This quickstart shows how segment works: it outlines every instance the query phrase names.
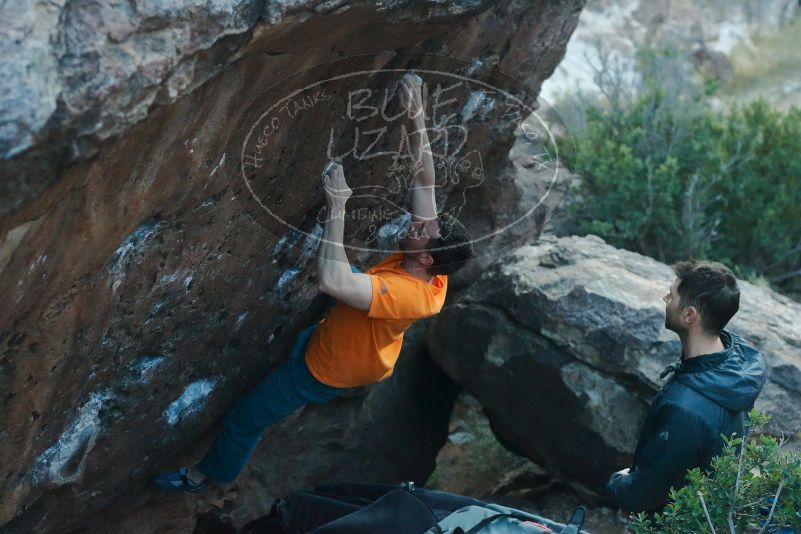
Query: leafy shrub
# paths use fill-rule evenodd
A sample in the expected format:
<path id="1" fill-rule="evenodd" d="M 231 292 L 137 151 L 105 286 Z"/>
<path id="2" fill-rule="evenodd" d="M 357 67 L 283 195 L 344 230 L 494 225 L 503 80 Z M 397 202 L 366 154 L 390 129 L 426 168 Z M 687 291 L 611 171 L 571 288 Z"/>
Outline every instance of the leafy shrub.
<path id="1" fill-rule="evenodd" d="M 703 473 L 698 468 L 690 470 L 687 475 L 688 485 L 678 490 L 671 490 L 670 501 L 663 511 L 649 518 L 644 514 L 635 515 L 629 527 L 635 534 L 650 534 L 660 532 L 682 534 L 691 532 L 712 533 L 778 532 L 780 527 L 801 533 L 801 459 L 798 455 L 783 451 L 778 439 L 764 435 L 755 435 L 761 426 L 770 418 L 753 410 L 749 415 L 748 432 L 744 447 L 742 438 L 725 439 L 725 446 L 721 454 L 713 459 L 709 473 Z"/>
<path id="2" fill-rule="evenodd" d="M 644 51 L 640 52 L 637 81 L 626 84 L 624 76 L 605 64 L 595 78 L 603 96 L 600 102 L 585 105 L 580 128 L 574 134 L 573 145 L 564 141 L 559 148 L 567 165 L 580 176 L 577 189 L 567 205 L 573 232 L 597 234 L 615 246 L 626 248 L 668 262 L 689 258 L 708 259 L 724 262 L 745 278 L 761 278 L 778 285 L 801 276 L 801 170 L 801 109 L 791 108 L 786 114 L 773 109 L 764 101 L 732 106 L 723 112 L 715 110 L 710 100 L 718 88 L 710 81 L 699 81 L 685 68 L 687 63 L 679 51 L 670 48 Z"/>

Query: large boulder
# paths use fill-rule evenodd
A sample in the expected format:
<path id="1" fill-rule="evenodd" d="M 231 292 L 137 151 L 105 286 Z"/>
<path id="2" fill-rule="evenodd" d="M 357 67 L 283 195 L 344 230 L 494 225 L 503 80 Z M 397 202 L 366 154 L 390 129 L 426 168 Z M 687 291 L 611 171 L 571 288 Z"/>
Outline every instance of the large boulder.
<path id="1" fill-rule="evenodd" d="M 77 2 L 3 4 L 3 19 L 14 22 L 0 37 L 4 60 L 0 96 L 2 151 L 0 166 L 0 291 L 8 303 L 0 313 L 0 496 L 0 529 L 23 532 L 78 528 L 122 498 L 138 503 L 147 478 L 205 437 L 236 398 L 284 358 L 299 328 L 319 316 L 314 257 L 323 230 L 317 217 L 325 203 L 318 176 L 329 156 L 329 133 L 341 141 L 353 136 L 354 122 L 338 121 L 349 87 L 331 82 L 330 91 L 305 93 L 288 113 L 297 119 L 270 142 L 272 164 L 244 177 L 242 148 L 271 99 L 337 74 L 374 73 L 358 81 L 360 88 L 381 92 L 408 68 L 441 70 L 423 78 L 462 76 L 465 82 L 440 109 L 470 134 L 469 152 L 455 174 L 481 169 L 488 182 L 507 173 L 515 124 L 561 58 L 583 2 L 415 1 L 387 2 L 179 2 L 161 4 Z M 352 186 L 383 187 L 381 195 L 355 200 L 354 209 L 381 201 L 402 205 L 405 192 L 394 188 L 381 158 L 344 162 Z M 348 219 L 348 236 L 380 235 L 397 220 L 370 216 Z M 510 75 L 517 79 L 516 98 L 525 104 L 510 114 L 502 98 L 474 89 L 483 82 L 511 88 Z M 441 191 L 441 200 L 464 204 L 465 190 L 477 185 L 470 173 Z M 357 265 L 371 264 L 381 256 L 375 248 L 355 247 L 347 252 Z M 278 462 L 294 456 L 300 442 L 287 437 Z M 491 232 L 494 219 L 486 217 L 477 232 Z M 254 140 L 259 149 L 267 146 L 262 128 Z M 378 118 L 358 123 L 367 132 Z M 442 70 L 446 55 L 456 58 Z M 259 195 L 248 189 L 258 180 Z"/>
<path id="2" fill-rule="evenodd" d="M 664 328 L 664 304 L 662 299 L 674 277 L 671 267 L 635 253 L 616 249 L 595 236 L 556 238 L 550 236 L 533 245 L 523 246 L 501 259 L 434 320 L 429 332 L 429 344 L 433 357 L 451 377 L 479 400 L 501 442 L 559 475 L 592 490 L 601 489 L 609 474 L 630 462 L 647 405 L 661 383 L 659 372 L 678 359 L 682 350 L 677 336 Z M 768 289 L 741 281 L 741 309 L 728 326 L 764 353 L 771 374 L 756 406 L 774 417 L 767 431 L 792 435 L 801 431 L 801 305 Z"/>

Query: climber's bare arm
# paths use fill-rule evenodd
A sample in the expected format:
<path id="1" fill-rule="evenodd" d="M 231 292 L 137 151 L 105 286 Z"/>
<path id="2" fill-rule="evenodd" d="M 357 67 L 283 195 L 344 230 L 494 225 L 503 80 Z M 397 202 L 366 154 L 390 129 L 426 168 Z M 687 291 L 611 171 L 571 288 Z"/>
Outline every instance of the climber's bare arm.
<path id="1" fill-rule="evenodd" d="M 435 196 L 435 169 L 425 121 L 425 113 L 422 101 L 422 80 L 419 76 L 412 74 L 405 74 L 399 82 L 399 89 L 401 105 L 409 109 L 415 131 L 410 134 L 413 155 L 419 158 L 420 164 L 416 166 L 412 189 L 412 213 L 414 221 L 424 221 L 438 217 Z"/>
<path id="2" fill-rule="evenodd" d="M 323 179 L 328 208 L 323 237 L 318 253 L 318 286 L 319 290 L 355 308 L 362 310 L 369 310 L 372 299 L 372 283 L 369 275 L 352 272 L 343 244 L 344 234 L 344 223 L 346 203 L 352 192 L 346 183 L 342 166 L 333 162 L 323 174 Z"/>

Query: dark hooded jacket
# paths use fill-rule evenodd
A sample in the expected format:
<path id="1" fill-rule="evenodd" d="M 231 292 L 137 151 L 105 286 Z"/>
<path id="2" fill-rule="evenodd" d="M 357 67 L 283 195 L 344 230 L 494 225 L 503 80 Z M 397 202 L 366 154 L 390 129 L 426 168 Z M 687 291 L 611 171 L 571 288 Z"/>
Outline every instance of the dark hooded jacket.
<path id="1" fill-rule="evenodd" d="M 724 351 L 700 356 L 670 366 L 663 375 L 675 371 L 673 375 L 657 394 L 650 407 L 636 449 L 633 462 L 628 475 L 614 473 L 606 486 L 619 507 L 631 512 L 653 512 L 661 510 L 669 501 L 669 489 L 685 486 L 687 469 L 698 467 L 707 470 L 713 457 L 722 451 L 723 443 L 721 436 L 743 436 L 745 413 L 751 409 L 766 380 L 765 364 L 762 355 L 734 333 L 724 330 L 720 335 Z"/>

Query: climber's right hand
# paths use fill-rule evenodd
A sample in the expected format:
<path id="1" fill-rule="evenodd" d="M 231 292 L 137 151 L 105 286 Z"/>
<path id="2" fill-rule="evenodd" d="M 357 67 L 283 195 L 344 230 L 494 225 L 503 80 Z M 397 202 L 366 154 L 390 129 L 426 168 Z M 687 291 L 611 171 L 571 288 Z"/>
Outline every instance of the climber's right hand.
<path id="1" fill-rule="evenodd" d="M 326 199 L 329 207 L 343 207 L 352 194 L 352 191 L 346 182 L 343 168 L 341 164 L 332 161 L 326 168 L 322 175 L 324 190 L 326 195 Z"/>

